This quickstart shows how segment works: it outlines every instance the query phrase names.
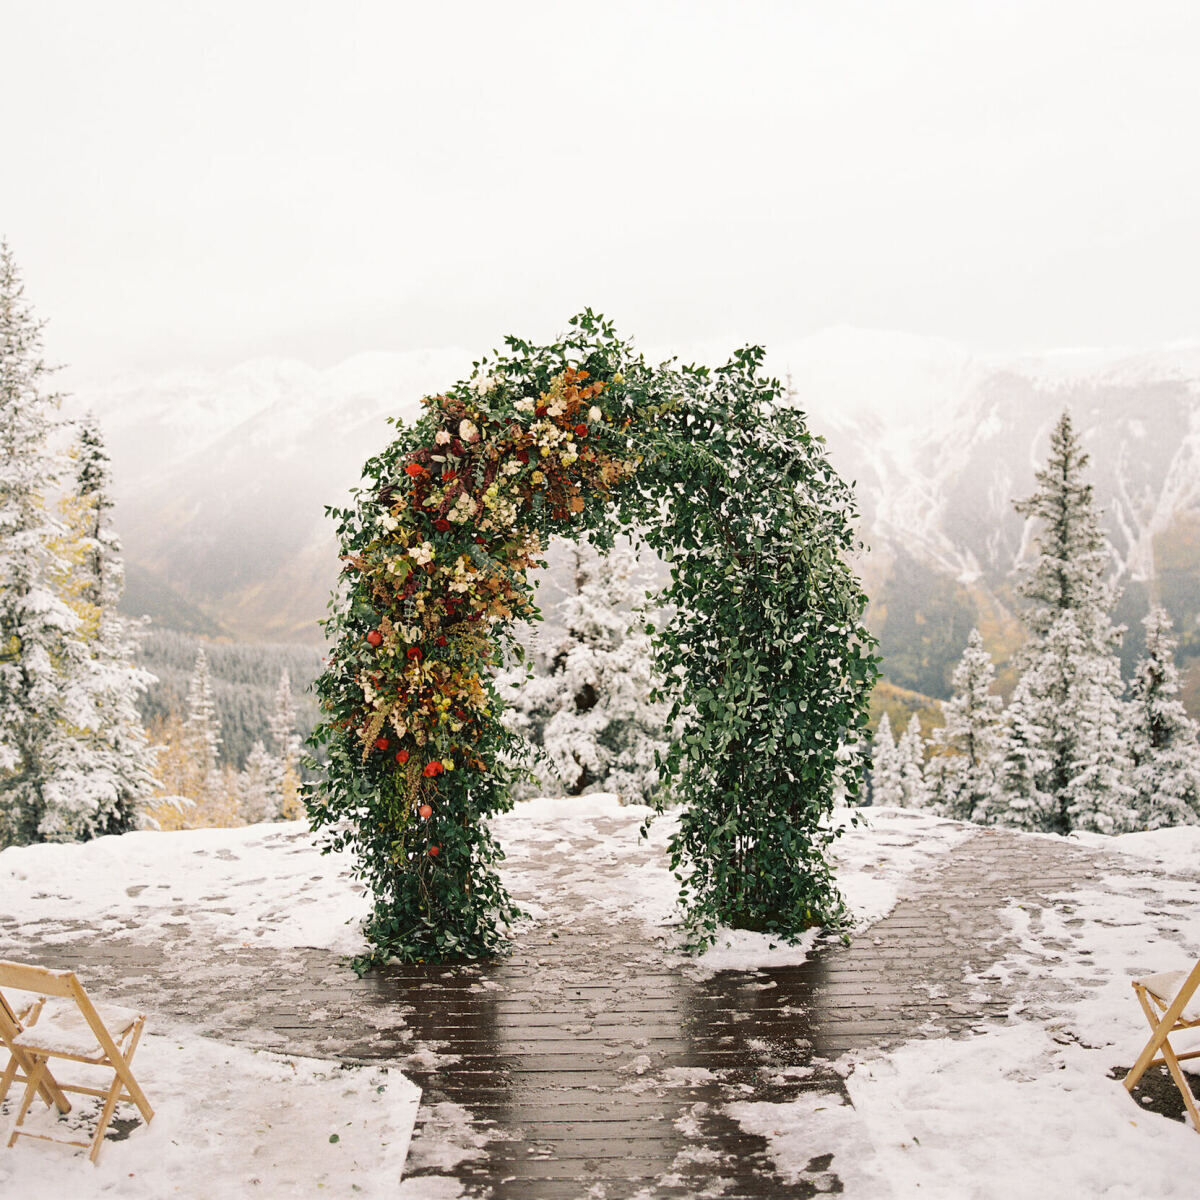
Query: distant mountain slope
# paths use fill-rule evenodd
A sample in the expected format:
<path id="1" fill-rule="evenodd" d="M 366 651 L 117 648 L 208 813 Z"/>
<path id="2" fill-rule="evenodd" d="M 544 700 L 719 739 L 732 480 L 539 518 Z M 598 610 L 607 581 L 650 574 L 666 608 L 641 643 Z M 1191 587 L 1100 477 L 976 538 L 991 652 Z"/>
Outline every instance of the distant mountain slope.
<path id="1" fill-rule="evenodd" d="M 1152 594 L 1166 602 L 1184 638 L 1183 656 L 1200 659 L 1200 345 L 1183 345 L 1149 353 L 1077 352 L 1025 357 L 978 356 L 945 341 L 840 328 L 773 350 L 768 366 L 791 384 L 795 402 L 826 437 L 836 468 L 857 483 L 869 552 L 860 565 L 873 599 L 871 623 L 882 639 L 888 674 L 898 685 L 928 695 L 941 695 L 970 625 L 978 621 L 1002 658 L 1018 643 L 1009 579 L 1028 538 L 1011 500 L 1028 494 L 1051 427 L 1064 405 L 1074 413 L 1093 461 L 1091 473 L 1114 546 L 1113 571 L 1124 590 L 1119 616 L 1131 626 L 1128 655 L 1139 647 L 1138 620 Z M 116 519 L 131 564 L 241 639 L 319 642 L 317 625 L 336 574 L 335 546 L 323 506 L 343 502 L 362 465 L 389 437 L 388 417 L 412 418 L 422 395 L 445 386 L 469 369 L 468 354 L 449 351 L 362 355 L 324 372 L 296 362 L 259 360 L 229 371 L 119 380 L 99 387 L 79 387 L 71 404 L 96 408 L 112 449 L 118 501 Z"/>

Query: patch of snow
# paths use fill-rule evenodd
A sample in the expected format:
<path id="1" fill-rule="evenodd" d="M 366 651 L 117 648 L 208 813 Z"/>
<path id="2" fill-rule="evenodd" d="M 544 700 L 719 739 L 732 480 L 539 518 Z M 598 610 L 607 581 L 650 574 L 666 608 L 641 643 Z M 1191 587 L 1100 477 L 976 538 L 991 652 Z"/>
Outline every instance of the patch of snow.
<path id="1" fill-rule="evenodd" d="M 832 857 L 838 884 L 858 926 L 869 926 L 889 914 L 905 891 L 907 883 L 915 875 L 931 866 L 972 833 L 971 825 L 946 820 L 918 810 L 899 808 L 879 807 L 839 811 L 839 819 L 846 824 L 846 832 L 834 844 Z M 856 827 L 849 825 L 856 815 L 861 823 Z"/>
<path id="2" fill-rule="evenodd" d="M 1167 873 L 1194 874 L 1200 871 L 1200 825 L 1187 825 L 1113 836 L 1077 833 L 1071 838 L 1102 849 L 1113 850 L 1152 862 Z"/>
<path id="3" fill-rule="evenodd" d="M 84 919 L 97 932 L 152 934 L 174 924 L 199 941 L 246 943 L 275 948 L 313 947 L 350 955 L 360 953 L 365 945 L 358 927 L 369 910 L 369 899 L 352 877 L 349 855 L 322 855 L 305 823 L 292 822 L 164 833 L 147 831 L 98 838 L 85 843 L 46 843 L 0 850 L 0 894 L 6 915 L 22 924 L 17 935 L 47 943 L 55 939 L 45 926 Z"/>
<path id="4" fill-rule="evenodd" d="M 60 1200 L 119 1195 L 124 1200 L 158 1200 L 169 1195 L 191 1200 L 253 1195 L 303 1198 L 336 1195 L 394 1198 L 401 1179 L 421 1092 L 397 1070 L 346 1068 L 331 1062 L 250 1050 L 181 1032 L 148 1032 L 141 1041 L 133 1062 L 135 1073 L 156 1113 L 149 1126 L 139 1122 L 126 1140 L 108 1140 L 94 1169 L 83 1152 L 23 1138 L 0 1155 L 0 1194 L 31 1200 Z M 61 1119 L 38 1102 L 25 1122 L 30 1131 L 87 1140 L 100 1102 L 72 1096 L 73 1112 Z M 2 1109 L 12 1117 L 20 1091 L 14 1087 Z M 121 1105 L 118 1117 L 136 1115 L 133 1106 Z M 66 1067 L 59 1073 L 66 1080 L 74 1078 Z"/>

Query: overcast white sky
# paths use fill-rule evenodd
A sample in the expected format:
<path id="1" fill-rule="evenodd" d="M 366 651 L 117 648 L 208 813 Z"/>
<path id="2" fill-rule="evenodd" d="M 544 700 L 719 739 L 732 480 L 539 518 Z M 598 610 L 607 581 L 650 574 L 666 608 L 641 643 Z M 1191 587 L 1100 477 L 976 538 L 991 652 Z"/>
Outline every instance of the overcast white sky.
<path id="1" fill-rule="evenodd" d="M 0 0 L 0 221 L 41 315 L 50 318 L 49 351 L 78 371 L 232 362 L 260 354 L 294 354 L 321 366 L 362 350 L 459 344 L 484 350 L 510 331 L 541 338 L 586 304 L 605 311 L 646 345 L 692 344 L 705 339 L 788 341 L 841 322 L 943 335 L 982 349 L 1157 343 L 1200 334 L 1200 3 L 1147 0 L 977 0 L 569 3 L 459 3 L 132 0 Z"/>

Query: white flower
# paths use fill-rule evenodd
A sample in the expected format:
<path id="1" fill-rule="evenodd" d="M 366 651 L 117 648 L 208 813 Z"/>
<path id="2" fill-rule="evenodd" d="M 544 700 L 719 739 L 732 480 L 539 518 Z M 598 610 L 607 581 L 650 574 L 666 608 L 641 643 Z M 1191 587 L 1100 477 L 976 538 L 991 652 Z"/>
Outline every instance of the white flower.
<path id="1" fill-rule="evenodd" d="M 532 398 L 524 398 L 515 402 L 514 407 L 517 410 L 523 412 L 530 412 L 534 411 L 535 405 Z"/>
<path id="2" fill-rule="evenodd" d="M 389 532 L 397 529 L 399 525 L 399 521 L 391 514 L 387 514 L 381 518 L 380 522 Z"/>
<path id="3" fill-rule="evenodd" d="M 473 387 L 476 393 L 480 395 L 484 395 L 494 386 L 497 381 L 495 377 L 489 375 L 481 377 L 474 381 Z"/>
<path id="4" fill-rule="evenodd" d="M 460 423 L 458 431 L 460 438 L 465 442 L 470 443 L 479 440 L 479 431 L 476 425 L 468 419 L 463 419 Z"/>
<path id="5" fill-rule="evenodd" d="M 590 421 L 594 423 L 602 420 L 602 412 L 598 407 L 592 406 L 589 410 L 588 416 Z"/>
<path id="6" fill-rule="evenodd" d="M 447 445 L 451 440 L 451 434 L 445 430 L 439 430 L 435 436 L 435 443 L 439 445 Z"/>

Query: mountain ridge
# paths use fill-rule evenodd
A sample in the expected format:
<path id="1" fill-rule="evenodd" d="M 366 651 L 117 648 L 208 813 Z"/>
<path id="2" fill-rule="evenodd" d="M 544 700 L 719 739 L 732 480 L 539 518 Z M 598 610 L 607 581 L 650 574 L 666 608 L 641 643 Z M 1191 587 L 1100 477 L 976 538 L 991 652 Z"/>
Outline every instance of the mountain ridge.
<path id="1" fill-rule="evenodd" d="M 941 338 L 840 327 L 770 349 L 765 366 L 788 382 L 791 400 L 826 439 L 834 467 L 856 483 L 868 552 L 859 564 L 873 599 L 871 619 L 889 661 L 900 661 L 896 639 L 928 636 L 929 603 L 956 639 L 963 621 L 985 618 L 1002 631 L 1013 622 L 1010 574 L 1028 546 L 1029 530 L 1011 503 L 1031 491 L 1053 421 L 1069 407 L 1092 459 L 1090 473 L 1113 546 L 1114 579 L 1125 590 L 1117 616 L 1130 626 L 1129 655 L 1138 647 L 1140 614 L 1153 597 L 1167 604 L 1189 650 L 1200 632 L 1200 341 L 1149 349 L 1081 349 L 1031 354 L 980 354 Z M 316 626 L 336 576 L 336 551 L 324 508 L 344 502 L 364 463 L 392 436 L 387 418 L 412 419 L 422 397 L 470 371 L 467 352 L 453 348 L 416 352 L 366 352 L 322 370 L 294 359 L 259 358 L 223 371 L 180 371 L 77 386 L 70 407 L 95 409 L 108 440 L 114 466 L 116 519 L 130 562 L 243 640 L 321 640 Z M 944 690 L 950 645 L 926 653 L 926 665 L 892 681 L 928 695 Z"/>

